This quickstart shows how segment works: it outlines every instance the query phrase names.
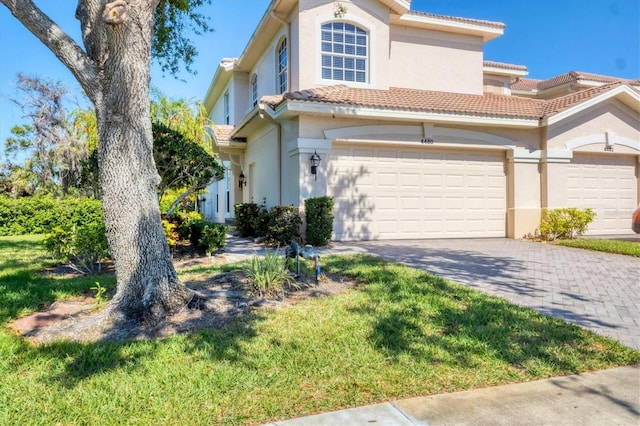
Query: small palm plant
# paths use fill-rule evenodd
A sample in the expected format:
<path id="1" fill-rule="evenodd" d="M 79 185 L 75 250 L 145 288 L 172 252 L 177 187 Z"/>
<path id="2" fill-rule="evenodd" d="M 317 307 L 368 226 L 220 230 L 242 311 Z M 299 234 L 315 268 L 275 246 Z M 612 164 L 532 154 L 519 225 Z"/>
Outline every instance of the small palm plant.
<path id="1" fill-rule="evenodd" d="M 263 258 L 254 253 L 246 270 L 246 272 L 251 281 L 251 289 L 261 296 L 283 295 L 285 285 L 291 285 L 295 286 L 295 282 L 294 278 L 290 273 L 287 267 L 287 259 L 283 256 L 281 256 L 278 250 L 270 251 L 266 250 Z"/>

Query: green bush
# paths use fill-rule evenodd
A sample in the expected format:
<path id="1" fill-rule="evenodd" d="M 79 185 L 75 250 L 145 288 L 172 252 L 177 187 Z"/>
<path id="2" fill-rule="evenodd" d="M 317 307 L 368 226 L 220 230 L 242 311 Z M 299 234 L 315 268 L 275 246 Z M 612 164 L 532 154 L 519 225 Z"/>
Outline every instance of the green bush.
<path id="1" fill-rule="evenodd" d="M 322 196 L 305 199 L 306 233 L 306 242 L 314 246 L 324 246 L 328 244 L 331 239 L 331 235 L 333 231 L 333 201 L 332 197 L 326 196 Z"/>
<path id="2" fill-rule="evenodd" d="M 254 236 L 259 237 L 264 237 L 268 236 L 269 231 L 270 213 L 267 209 L 265 205 L 261 205 L 263 206 L 258 206 L 257 211 L 253 216 L 253 221 L 252 225 L 254 232 Z"/>
<path id="3" fill-rule="evenodd" d="M 302 221 L 298 208 L 292 205 L 288 206 L 274 206 L 269 212 L 269 223 L 267 237 L 270 242 L 277 246 L 283 246 L 288 245 L 293 241 L 299 241 L 300 237 L 300 228 Z"/>
<path id="4" fill-rule="evenodd" d="M 43 241 L 46 250 L 59 262 L 66 263 L 78 271 L 87 274 L 99 272 L 101 268 L 102 261 L 110 256 L 105 227 L 103 223 L 93 223 L 82 226 L 70 228 L 59 226 L 54 227 L 45 237 Z"/>
<path id="5" fill-rule="evenodd" d="M 190 227 L 192 223 L 198 221 L 202 221 L 204 217 L 200 213 L 192 211 L 193 212 L 177 212 L 170 216 L 166 216 L 163 218 L 174 225 L 180 239 L 190 239 Z"/>
<path id="6" fill-rule="evenodd" d="M 543 210 L 542 217 L 540 224 L 540 233 L 542 237 L 550 241 L 558 239 L 571 239 L 584 234 L 587 230 L 588 226 L 594 219 L 596 215 L 591 209 L 586 209 L 582 210 L 575 208 L 561 208 L 550 210 Z"/>
<path id="7" fill-rule="evenodd" d="M 254 227 L 258 216 L 260 207 L 255 203 L 239 203 L 234 205 L 235 225 L 241 237 L 246 237 L 255 236 L 256 234 Z"/>
<path id="8" fill-rule="evenodd" d="M 281 295 L 285 284 L 294 284 L 295 280 L 289 272 L 287 266 L 287 259 L 279 254 L 278 249 L 271 252 L 267 250 L 261 259 L 256 253 L 254 253 L 248 267 L 246 268 L 246 272 L 251 282 L 251 289 L 261 296 L 270 295 Z"/>
<path id="9" fill-rule="evenodd" d="M 212 253 L 226 246 L 226 238 L 228 227 L 224 224 L 208 222 L 201 231 L 201 236 L 198 242 L 198 247 L 205 251 L 206 256 L 211 256 Z"/>
<path id="10" fill-rule="evenodd" d="M 228 229 L 227 225 L 201 220 L 197 220 L 189 223 L 189 239 L 192 245 L 205 252 L 208 256 L 213 252 L 218 250 L 226 245 L 226 236 Z"/>
<path id="11" fill-rule="evenodd" d="M 67 198 L 59 200 L 49 197 L 33 197 L 13 198 L 0 196 L 0 236 L 47 233 L 58 227 L 70 229 L 91 224 L 98 224 L 103 222 L 102 203 L 98 200 L 87 198 Z"/>

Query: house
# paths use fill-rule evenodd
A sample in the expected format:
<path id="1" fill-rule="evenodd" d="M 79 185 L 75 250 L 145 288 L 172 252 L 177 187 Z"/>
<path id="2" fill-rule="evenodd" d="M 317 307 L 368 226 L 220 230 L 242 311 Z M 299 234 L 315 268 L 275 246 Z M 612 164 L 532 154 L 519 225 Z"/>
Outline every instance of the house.
<path id="1" fill-rule="evenodd" d="M 523 66 L 484 60 L 483 44 L 503 34 L 504 23 L 437 15 L 410 10 L 410 0 L 273 0 L 240 57 L 221 60 L 203 101 L 215 125 L 215 149 L 228 164 L 232 181 L 220 182 L 209 190 L 218 201 L 217 217 L 233 214 L 233 203 L 252 202 L 269 206 L 291 204 L 304 208 L 305 198 L 322 195 L 335 197 L 334 238 L 338 240 L 486 237 L 520 238 L 536 231 L 543 209 L 565 207 L 593 208 L 598 215 L 590 227 L 590 234 L 630 233 L 630 217 L 640 201 L 640 81 L 573 72 L 543 81 L 525 78 L 529 71 Z M 321 162 L 312 175 L 310 159 L 316 153 Z"/>

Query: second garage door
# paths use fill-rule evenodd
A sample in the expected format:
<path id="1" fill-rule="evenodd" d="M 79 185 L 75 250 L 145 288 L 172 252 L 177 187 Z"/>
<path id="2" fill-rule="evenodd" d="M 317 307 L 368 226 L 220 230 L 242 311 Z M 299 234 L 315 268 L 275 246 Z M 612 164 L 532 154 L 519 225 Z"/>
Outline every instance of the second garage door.
<path id="1" fill-rule="evenodd" d="M 504 152 L 436 150 L 429 147 L 421 148 L 388 149 L 372 146 L 352 146 L 335 143 L 328 160 L 328 192 L 335 200 L 334 240 L 493 237 L 504 237 L 506 233 L 506 187 L 505 158 Z"/>
<path id="2" fill-rule="evenodd" d="M 631 215 L 638 205 L 637 194 L 638 194 L 636 173 L 637 161 L 635 157 L 629 157 L 610 155 L 581 154 L 577 153 L 568 168 L 568 205 L 572 207 L 585 208 L 591 208 L 597 213 L 594 221 L 589 227 L 587 234 L 595 235 L 614 234 L 625 234 L 631 232 Z"/>

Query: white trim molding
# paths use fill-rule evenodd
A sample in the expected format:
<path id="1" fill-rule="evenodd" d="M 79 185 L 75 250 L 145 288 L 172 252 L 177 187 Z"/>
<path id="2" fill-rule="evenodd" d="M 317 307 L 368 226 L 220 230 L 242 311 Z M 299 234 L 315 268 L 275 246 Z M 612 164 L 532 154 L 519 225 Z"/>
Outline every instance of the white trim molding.
<path id="1" fill-rule="evenodd" d="M 406 126 L 396 125 L 376 125 L 348 127 L 325 130 L 324 135 L 328 140 L 349 141 L 389 143 L 400 142 L 420 145 L 423 140 L 428 141 L 428 145 L 447 148 L 460 147 L 490 149 L 498 149 L 512 151 L 516 150 L 516 142 L 507 138 L 491 134 L 475 131 L 437 127 L 431 123 L 423 122 L 422 125 L 410 125 Z"/>
<path id="2" fill-rule="evenodd" d="M 328 139 L 300 138 L 294 140 L 287 143 L 287 150 L 290 157 L 301 154 L 313 154 L 314 152 L 318 152 L 318 154 L 327 154 L 331 149 L 332 141 Z"/>
<path id="3" fill-rule="evenodd" d="M 640 152 L 640 140 L 635 140 L 617 135 L 611 131 L 607 131 L 602 134 L 596 134 L 573 139 L 565 143 L 565 147 L 569 150 L 572 151 L 587 145 L 598 144 L 604 144 L 608 146 L 619 145 L 625 146 Z"/>

